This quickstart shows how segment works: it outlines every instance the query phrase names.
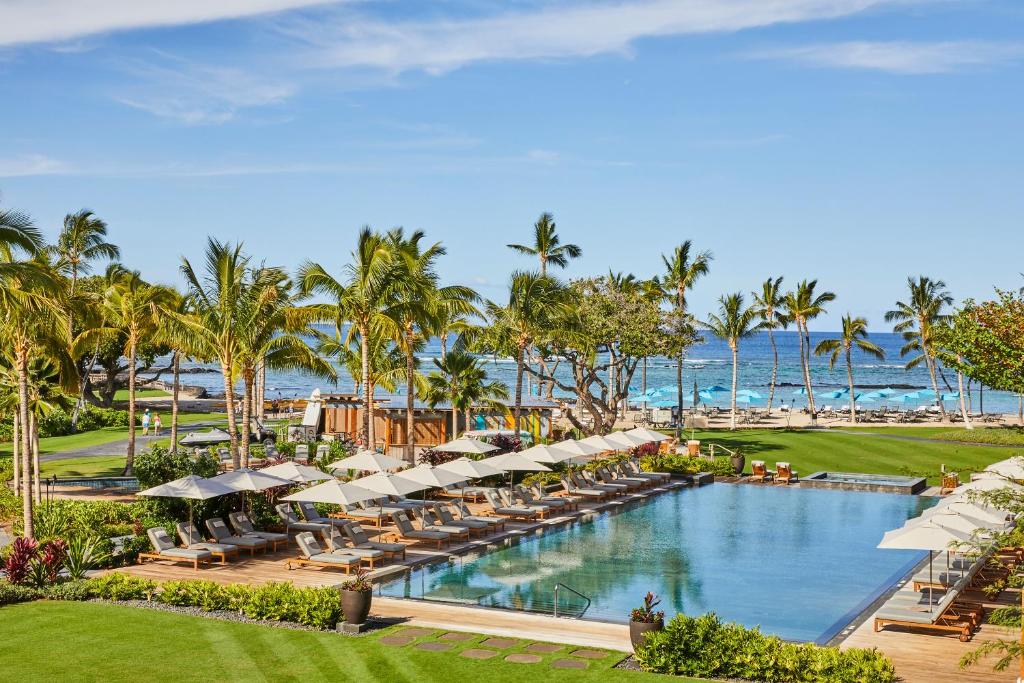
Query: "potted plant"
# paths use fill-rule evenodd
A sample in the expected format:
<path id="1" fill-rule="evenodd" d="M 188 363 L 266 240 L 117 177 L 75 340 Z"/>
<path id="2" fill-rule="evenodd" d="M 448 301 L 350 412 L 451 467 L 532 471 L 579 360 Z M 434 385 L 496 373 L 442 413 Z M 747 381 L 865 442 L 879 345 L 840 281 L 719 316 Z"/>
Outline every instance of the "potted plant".
<path id="1" fill-rule="evenodd" d="M 635 652 L 646 636 L 647 632 L 663 630 L 664 626 L 664 611 L 654 611 L 661 601 L 653 592 L 649 592 L 645 595 L 642 607 L 631 610 L 630 623 L 630 638 Z"/>
<path id="2" fill-rule="evenodd" d="M 734 471 L 737 475 L 742 473 L 745 467 L 745 456 L 738 448 L 731 456 L 731 463 Z"/>
<path id="3" fill-rule="evenodd" d="M 372 599 L 372 583 L 366 579 L 366 570 L 361 568 L 356 571 L 355 576 L 340 585 L 342 611 L 346 622 L 350 624 L 364 624 L 369 613 Z"/>

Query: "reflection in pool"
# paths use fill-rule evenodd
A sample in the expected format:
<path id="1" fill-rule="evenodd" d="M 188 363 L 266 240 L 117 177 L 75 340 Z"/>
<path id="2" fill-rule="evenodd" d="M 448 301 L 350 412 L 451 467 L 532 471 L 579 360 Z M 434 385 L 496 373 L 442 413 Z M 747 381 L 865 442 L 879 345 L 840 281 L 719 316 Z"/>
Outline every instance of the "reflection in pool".
<path id="1" fill-rule="evenodd" d="M 585 613 L 584 617 L 625 623 L 629 612 L 649 589 L 661 595 L 667 617 L 679 611 L 694 615 L 714 610 L 723 619 L 739 622 L 793 640 L 825 642 L 924 555 L 920 552 L 875 549 L 884 531 L 894 528 L 933 504 L 935 499 L 904 495 L 746 485 L 718 484 L 666 493 L 640 505 L 527 539 L 487 554 L 453 558 L 452 562 L 418 569 L 380 588 L 381 594 L 552 613 L 554 586 L 560 583 L 590 598 L 592 604 L 564 589 L 559 591 L 559 614 Z"/>

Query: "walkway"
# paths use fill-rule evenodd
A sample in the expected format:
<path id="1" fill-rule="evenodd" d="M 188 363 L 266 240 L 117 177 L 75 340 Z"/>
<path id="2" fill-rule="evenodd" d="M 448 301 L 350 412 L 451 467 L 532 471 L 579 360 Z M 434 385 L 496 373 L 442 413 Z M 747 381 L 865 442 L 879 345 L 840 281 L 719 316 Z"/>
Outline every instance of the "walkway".
<path id="1" fill-rule="evenodd" d="M 39 457 L 41 462 L 64 460 L 84 457 L 107 456 L 127 456 L 128 438 L 116 439 L 101 444 L 66 450 L 55 453 L 44 454 Z M 145 446 L 160 440 L 168 440 L 170 433 L 169 429 L 165 427 L 159 435 L 142 436 L 140 431 L 136 437 L 136 453 L 144 450 Z M 182 437 L 189 432 L 210 427 L 221 424 L 223 421 L 212 421 L 187 425 L 179 428 L 179 433 Z"/>

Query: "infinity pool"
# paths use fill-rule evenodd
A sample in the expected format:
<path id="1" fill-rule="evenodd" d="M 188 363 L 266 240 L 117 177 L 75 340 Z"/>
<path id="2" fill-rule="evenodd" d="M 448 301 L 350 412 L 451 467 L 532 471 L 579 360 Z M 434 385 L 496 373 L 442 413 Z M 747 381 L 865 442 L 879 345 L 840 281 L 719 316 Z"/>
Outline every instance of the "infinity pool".
<path id="1" fill-rule="evenodd" d="M 616 513 L 602 513 L 593 520 L 536 535 L 489 553 L 462 557 L 412 571 L 380 588 L 382 595 L 553 613 L 555 586 L 559 583 L 558 614 L 624 623 L 647 590 L 661 595 L 667 616 L 680 612 L 695 615 L 714 610 L 724 620 L 736 621 L 791 640 L 826 642 L 924 556 L 924 552 L 875 549 L 883 534 L 934 504 L 934 499 L 909 495 L 721 484 L 677 490 Z"/>

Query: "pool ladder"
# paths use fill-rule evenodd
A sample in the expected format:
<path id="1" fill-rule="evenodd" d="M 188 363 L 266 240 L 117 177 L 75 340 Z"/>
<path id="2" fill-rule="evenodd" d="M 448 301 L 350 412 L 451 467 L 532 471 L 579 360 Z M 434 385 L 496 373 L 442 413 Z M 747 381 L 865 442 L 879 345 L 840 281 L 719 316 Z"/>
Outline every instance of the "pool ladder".
<path id="1" fill-rule="evenodd" d="M 561 588 L 568 591 L 585 600 L 586 604 L 583 609 L 575 618 L 580 618 L 584 615 L 591 605 L 591 599 L 587 596 L 572 588 L 564 584 L 556 582 L 553 591 L 554 595 L 553 606 L 553 616 L 557 618 L 559 615 L 558 611 L 559 597 L 559 589 Z"/>

